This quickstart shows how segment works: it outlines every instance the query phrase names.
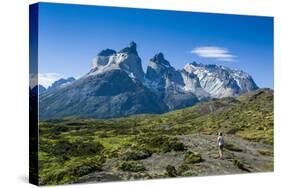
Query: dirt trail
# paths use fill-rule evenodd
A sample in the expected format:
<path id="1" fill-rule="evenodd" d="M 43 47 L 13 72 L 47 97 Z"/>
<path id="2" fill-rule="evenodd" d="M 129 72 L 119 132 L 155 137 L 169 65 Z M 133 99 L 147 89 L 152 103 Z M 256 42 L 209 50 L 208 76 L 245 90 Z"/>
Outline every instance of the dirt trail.
<path id="1" fill-rule="evenodd" d="M 197 152 L 201 154 L 204 162 L 196 164 L 197 169 L 201 169 L 199 175 L 208 175 L 241 173 L 249 171 L 252 172 L 259 172 L 272 171 L 273 159 L 273 155 L 262 155 L 260 152 L 264 151 L 269 152 L 273 152 L 273 146 L 255 142 L 252 142 L 244 140 L 237 136 L 229 135 L 224 136 L 225 143 L 233 145 L 237 151 L 234 151 L 227 148 L 224 149 L 224 159 L 220 160 L 218 157 L 218 149 L 216 145 L 216 135 L 209 135 L 196 134 L 190 135 L 178 136 L 179 140 L 186 144 L 190 150 Z M 241 169 L 234 165 L 234 160 L 238 160 L 246 169 Z"/>
<path id="2" fill-rule="evenodd" d="M 218 154 L 218 149 L 216 143 L 216 135 L 211 135 L 193 134 L 191 135 L 183 135 L 177 136 L 178 140 L 184 143 L 186 147 L 186 151 L 178 152 L 171 152 L 159 154 L 154 154 L 147 159 L 141 160 L 147 171 L 139 173 L 117 171 L 111 168 L 118 162 L 118 159 L 111 159 L 106 161 L 102 172 L 96 172 L 88 175 L 80 179 L 79 182 L 94 182 L 107 181 L 126 180 L 137 179 L 160 178 L 165 174 L 167 165 L 173 165 L 177 170 L 184 160 L 185 153 L 189 151 L 198 152 L 204 161 L 189 165 L 190 169 L 189 172 L 190 176 L 221 175 L 254 172 L 268 172 L 273 170 L 273 155 L 272 157 L 273 147 L 270 145 L 244 140 L 237 136 L 229 135 L 224 136 L 225 142 L 226 144 L 230 144 L 234 147 L 224 149 L 224 159 L 219 159 Z"/>

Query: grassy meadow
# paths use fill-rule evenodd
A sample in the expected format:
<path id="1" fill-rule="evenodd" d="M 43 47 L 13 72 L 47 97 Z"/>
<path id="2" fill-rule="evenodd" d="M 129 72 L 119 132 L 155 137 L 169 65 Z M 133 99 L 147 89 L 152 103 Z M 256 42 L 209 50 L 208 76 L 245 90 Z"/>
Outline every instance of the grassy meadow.
<path id="1" fill-rule="evenodd" d="M 273 91 L 268 89 L 261 89 L 254 92 L 248 93 L 237 98 L 213 99 L 209 101 L 200 103 L 194 106 L 158 115 L 145 114 L 113 119 L 104 120 L 73 117 L 40 121 L 39 126 L 39 176 L 41 185 L 63 184 L 79 182 L 90 182 L 141 179 L 185 176 L 214 175 L 213 167 L 233 169 L 228 173 L 253 172 L 273 170 Z M 218 131 L 223 132 L 226 139 L 226 158 L 223 162 L 216 158 L 216 136 Z M 261 162 L 251 163 L 255 153 L 260 157 Z M 155 167 L 151 167 L 150 162 L 157 163 Z M 252 150 L 248 151 L 246 146 L 252 146 Z"/>

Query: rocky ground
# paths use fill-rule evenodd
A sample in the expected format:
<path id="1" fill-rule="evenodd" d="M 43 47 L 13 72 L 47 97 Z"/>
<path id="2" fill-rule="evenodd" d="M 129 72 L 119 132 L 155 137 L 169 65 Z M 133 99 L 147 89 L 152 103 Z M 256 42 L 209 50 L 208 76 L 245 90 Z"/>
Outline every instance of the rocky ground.
<path id="1" fill-rule="evenodd" d="M 227 135 L 225 137 L 226 148 L 224 150 L 224 158 L 219 160 L 218 153 L 218 149 L 216 145 L 216 135 L 210 135 L 194 134 L 192 135 L 181 135 L 176 137 L 185 144 L 186 151 L 177 152 L 173 151 L 168 153 L 154 154 L 149 158 L 141 160 L 147 170 L 144 172 L 128 172 L 120 171 L 114 168 L 115 164 L 118 163 L 118 159 L 110 159 L 105 162 L 103 167 L 103 171 L 89 174 L 81 178 L 78 182 L 91 182 L 112 181 L 123 180 L 144 179 L 168 177 L 164 175 L 166 172 L 166 167 L 169 165 L 174 166 L 177 171 L 184 161 L 184 157 L 187 152 L 190 151 L 201 154 L 202 161 L 191 164 L 188 165 L 188 169 L 184 176 L 196 176 L 219 175 L 233 174 L 255 172 L 267 172 L 273 170 L 273 149 L 272 145 L 255 142 L 246 141 L 237 136 Z"/>

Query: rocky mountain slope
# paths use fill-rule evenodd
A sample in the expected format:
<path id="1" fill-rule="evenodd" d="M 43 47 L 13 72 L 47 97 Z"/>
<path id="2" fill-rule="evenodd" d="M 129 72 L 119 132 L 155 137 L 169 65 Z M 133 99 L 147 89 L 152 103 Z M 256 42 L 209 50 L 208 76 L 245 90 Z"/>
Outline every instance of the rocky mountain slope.
<path id="1" fill-rule="evenodd" d="M 70 77 L 68 78 L 62 78 L 58 80 L 57 80 L 53 83 L 52 84 L 52 85 L 48 87 L 46 91 L 51 92 L 49 91 L 53 91 L 62 87 L 64 87 L 70 84 L 76 80 L 74 77 Z"/>
<path id="2" fill-rule="evenodd" d="M 180 71 L 175 70 L 175 68 L 171 66 L 169 62 L 165 59 L 163 54 L 160 53 L 151 58 L 147 69 L 146 77 L 146 81 L 145 85 L 153 91 L 168 105 L 169 109 L 177 109 L 185 107 L 194 105 L 199 101 L 196 95 L 191 91 L 184 89 L 185 85 L 184 78 Z M 188 80 L 189 76 L 186 76 L 186 80 Z M 193 84 L 189 84 L 192 85 L 193 88 Z"/>
<path id="3" fill-rule="evenodd" d="M 214 98 L 218 98 L 234 96 L 238 96 L 244 93 L 258 89 L 257 85 L 255 83 L 250 75 L 240 70 L 232 70 L 224 66 L 214 65 L 205 65 L 194 62 L 183 67 L 186 72 L 195 74 L 198 77 L 201 87 L 207 92 Z"/>
<path id="4" fill-rule="evenodd" d="M 167 105 L 153 92 L 143 85 L 144 73 L 141 66 L 141 61 L 137 54 L 135 42 L 130 44 L 130 45 L 119 52 L 107 49 L 100 52 L 94 60 L 92 69 L 85 75 L 81 78 L 64 87 L 57 89 L 53 92 L 47 92 L 40 96 L 40 119 L 55 118 L 70 116 L 105 118 L 125 116 L 133 114 L 154 113 L 162 113 L 168 111 Z"/>
<path id="5" fill-rule="evenodd" d="M 200 101 L 207 100 L 211 98 L 217 98 L 238 96 L 244 93 L 258 89 L 258 88 L 250 75 L 238 70 L 232 70 L 226 67 L 215 65 L 206 65 L 194 63 L 186 65 L 184 69 L 180 70 L 176 70 L 165 57 L 163 53 L 159 53 L 149 60 L 148 68 L 145 74 L 142 68 L 141 58 L 138 55 L 136 43 L 131 42 L 128 46 L 118 52 L 111 49 L 102 50 L 93 61 L 91 70 L 86 74 L 77 80 L 72 79 L 68 80 L 60 80 L 56 82 L 45 92 L 39 97 L 40 101 L 40 119 L 59 118 L 71 116 L 102 118 L 109 118 L 120 117 L 135 114 L 142 114 L 146 113 L 157 114 L 194 105 Z"/>

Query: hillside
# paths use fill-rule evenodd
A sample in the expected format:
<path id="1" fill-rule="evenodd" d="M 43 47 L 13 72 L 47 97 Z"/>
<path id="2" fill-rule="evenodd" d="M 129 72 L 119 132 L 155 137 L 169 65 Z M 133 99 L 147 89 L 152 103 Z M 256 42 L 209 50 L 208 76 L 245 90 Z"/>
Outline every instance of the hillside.
<path id="1" fill-rule="evenodd" d="M 92 182 L 170 177 L 187 176 L 194 176 L 256 172 L 265 172 L 273 170 L 273 91 L 269 89 L 260 89 L 244 94 L 237 98 L 230 98 L 212 99 L 206 102 L 201 102 L 194 106 L 159 115 L 140 115 L 106 120 L 88 119 L 81 119 L 72 117 L 40 122 L 40 149 L 39 154 L 40 176 L 40 184 L 60 184 L 80 182 Z M 218 131 L 223 131 L 226 143 L 224 160 L 218 159 L 218 153 L 216 145 L 216 136 Z"/>

